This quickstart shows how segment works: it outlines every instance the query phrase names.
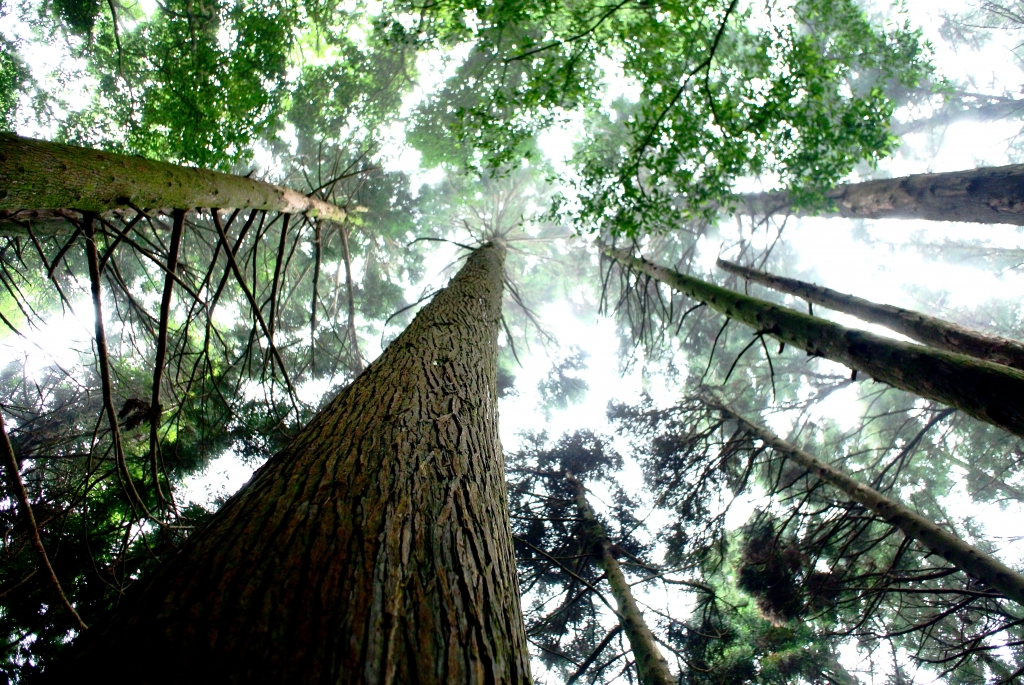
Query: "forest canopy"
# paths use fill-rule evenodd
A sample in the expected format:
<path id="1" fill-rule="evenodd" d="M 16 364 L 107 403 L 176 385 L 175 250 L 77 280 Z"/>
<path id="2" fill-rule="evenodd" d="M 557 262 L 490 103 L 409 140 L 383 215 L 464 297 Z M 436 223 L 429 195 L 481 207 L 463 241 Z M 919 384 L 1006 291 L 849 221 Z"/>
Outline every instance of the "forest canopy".
<path id="1" fill-rule="evenodd" d="M 1024 13 L 1017 0 L 951 1 L 937 14 L 912 3 L 804 0 L 347 2 L 32 0 L 0 5 L 0 520 L 0 628 L 5 682 L 51 682 L 104 667 L 112 646 L 155 683 L 193 680 L 205 658 L 230 681 L 422 681 L 685 684 L 1013 683 L 1024 676 L 1024 549 L 1013 526 L 1024 505 L 1024 358 L 1020 226 L 1024 225 L 1021 74 Z"/>

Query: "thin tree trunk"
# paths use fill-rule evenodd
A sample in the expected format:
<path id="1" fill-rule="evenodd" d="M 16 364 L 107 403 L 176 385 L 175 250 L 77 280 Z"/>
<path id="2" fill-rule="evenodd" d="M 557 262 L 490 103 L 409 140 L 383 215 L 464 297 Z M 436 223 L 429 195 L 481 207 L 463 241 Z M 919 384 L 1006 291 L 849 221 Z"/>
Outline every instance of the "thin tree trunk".
<path id="1" fill-rule="evenodd" d="M 974 547 L 898 502 L 855 480 L 840 470 L 814 457 L 807 452 L 778 437 L 774 433 L 751 422 L 722 404 L 713 401 L 709 403 L 725 415 L 739 422 L 746 431 L 781 454 L 840 490 L 849 497 L 866 507 L 909 537 L 962 571 L 978 579 L 1015 602 L 1024 605 L 1024 576 L 993 557 Z"/>
<path id="2" fill-rule="evenodd" d="M 929 346 L 978 358 L 1024 370 L 1024 343 L 1011 339 L 983 333 L 921 313 L 889 305 L 878 304 L 868 300 L 798 280 L 765 273 L 720 259 L 716 263 L 724 270 L 775 290 L 802 298 L 810 302 L 852 315 L 868 322 L 879 324 Z"/>
<path id="3" fill-rule="evenodd" d="M 488 244 L 476 251 L 455 278 L 372 365 L 323 410 L 155 574 L 108 625 L 94 630 L 54 679 L 91 673 L 121 682 L 329 683 L 526 684 L 530 679 L 497 425 L 497 337 L 502 295 L 503 244 Z"/>
<path id="4" fill-rule="evenodd" d="M 239 176 L 148 160 L 141 158 L 25 138 L 0 132 L 0 210 L 71 210 L 101 212 L 120 207 L 190 209 L 201 207 L 262 209 L 289 213 L 305 213 L 320 219 L 343 221 L 346 214 L 344 209 L 290 189 Z"/>
<path id="5" fill-rule="evenodd" d="M 641 613 L 617 560 L 611 551 L 612 545 L 594 511 L 587 500 L 585 487 L 573 474 L 566 472 L 565 479 L 572 489 L 582 522 L 583 532 L 598 559 L 598 563 L 606 575 L 617 605 L 619 622 L 628 639 L 637 668 L 640 685 L 675 685 L 676 679 L 672 676 L 667 662 L 661 653 L 654 638 Z"/>
<path id="6" fill-rule="evenodd" d="M 725 315 L 753 327 L 756 335 L 769 335 L 786 344 L 805 350 L 809 355 L 825 357 L 893 386 L 952 406 L 981 420 L 1001 427 L 1024 438 L 1024 372 L 968 356 L 897 341 L 843 326 L 717 286 L 635 257 L 625 251 L 607 249 L 606 254 L 623 265 L 644 273 Z"/>
<path id="7" fill-rule="evenodd" d="M 322 253 L 322 226 L 320 222 L 315 222 L 314 231 L 314 270 L 312 288 L 310 328 L 310 373 L 316 375 L 316 343 L 317 307 L 319 296 L 318 287 Z"/>
<path id="8" fill-rule="evenodd" d="M 877 180 L 841 185 L 825 193 L 834 203 L 836 212 L 825 215 L 852 218 L 891 218 L 1024 225 L 1024 164 L 996 167 L 986 167 L 956 172 L 913 175 L 901 178 Z M 762 216 L 777 214 L 790 214 L 801 216 L 818 213 L 792 208 L 788 191 L 735 195 L 733 210 L 739 214 Z"/>
<path id="9" fill-rule="evenodd" d="M 827 667 L 830 672 L 830 679 L 834 685 L 860 685 L 860 681 L 841 664 L 835 654 L 831 653 L 826 656 L 826 663 Z"/>

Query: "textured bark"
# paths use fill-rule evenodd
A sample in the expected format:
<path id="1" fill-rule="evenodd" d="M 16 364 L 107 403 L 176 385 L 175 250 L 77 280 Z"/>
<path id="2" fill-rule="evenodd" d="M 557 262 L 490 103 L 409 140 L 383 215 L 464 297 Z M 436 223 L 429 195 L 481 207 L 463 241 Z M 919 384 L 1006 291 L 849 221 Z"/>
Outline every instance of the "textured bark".
<path id="1" fill-rule="evenodd" d="M 890 385 L 952 406 L 981 420 L 1001 427 L 1024 438 L 1024 372 L 1005 366 L 967 356 L 894 340 L 843 326 L 717 286 L 635 257 L 624 251 L 607 249 L 605 253 L 623 265 L 644 273 L 729 317 L 753 327 L 757 334 L 771 336 L 783 343 L 805 350 L 809 355 L 828 358 Z"/>
<path id="2" fill-rule="evenodd" d="M 941 557 L 962 571 L 980 580 L 1013 601 L 1024 605 L 1024 576 L 987 554 L 969 544 L 898 502 L 887 497 L 870 487 L 858 482 L 840 470 L 818 459 L 796 446 L 779 438 L 773 433 L 749 421 L 722 405 L 713 403 L 723 414 L 736 420 L 751 434 L 781 454 L 840 490 L 853 500 L 863 505 L 933 553 Z"/>
<path id="3" fill-rule="evenodd" d="M 585 487 L 572 473 L 566 473 L 565 478 L 572 489 L 582 521 L 583 533 L 592 547 L 592 553 L 598 557 L 598 563 L 606 575 L 617 605 L 619 622 L 629 642 L 641 685 L 675 685 L 676 679 L 672 676 L 667 662 L 659 650 L 653 635 L 646 623 L 632 594 L 630 586 L 623 574 L 620 565 L 611 550 L 612 545 L 594 511 L 587 500 Z"/>
<path id="4" fill-rule="evenodd" d="M 24 138 L 0 132 L 0 210 L 71 210 L 101 212 L 120 207 L 191 209 L 198 207 L 229 209 L 237 208 L 271 210 L 286 213 L 305 213 L 321 219 L 344 221 L 345 210 L 314 197 L 308 197 L 296 191 L 240 176 L 152 161 L 137 157 Z"/>
<path id="5" fill-rule="evenodd" d="M 868 300 L 798 280 L 761 272 L 719 258 L 717 264 L 722 269 L 775 290 L 802 298 L 810 302 L 852 315 L 868 322 L 879 324 L 929 346 L 978 358 L 1024 370 L 1024 343 L 1003 337 L 983 333 L 921 313 L 889 305 L 878 304 Z"/>
<path id="6" fill-rule="evenodd" d="M 497 335 L 501 308 L 503 245 L 486 245 L 473 254 L 458 275 L 368 369 L 322 410 L 283 451 L 273 457 L 145 586 L 107 627 L 91 630 L 78 652 L 50 679 L 56 683 L 74 673 L 133 683 L 227 682 L 232 683 L 420 683 L 424 685 L 529 683 L 528 656 L 520 608 L 496 412 Z"/>
<path id="7" fill-rule="evenodd" d="M 860 183 L 841 185 L 825 194 L 835 203 L 835 212 L 826 215 L 850 218 L 891 218 L 1024 225 L 1024 164 L 988 167 L 957 172 L 912 175 L 900 178 L 868 181 Z M 734 212 L 741 214 L 758 216 L 785 213 L 801 216 L 818 213 L 791 208 L 788 191 L 735 195 Z"/>

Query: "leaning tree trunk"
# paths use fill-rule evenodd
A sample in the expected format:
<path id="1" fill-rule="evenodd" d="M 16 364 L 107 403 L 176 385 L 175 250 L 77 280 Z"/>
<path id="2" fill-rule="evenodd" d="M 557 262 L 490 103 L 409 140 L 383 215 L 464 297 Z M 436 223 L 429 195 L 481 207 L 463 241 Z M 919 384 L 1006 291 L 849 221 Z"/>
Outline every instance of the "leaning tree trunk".
<path id="1" fill-rule="evenodd" d="M 988 554 L 967 543 L 904 505 L 855 480 L 842 471 L 814 457 L 807 452 L 778 437 L 770 431 L 751 422 L 717 401 L 708 402 L 724 415 L 737 421 L 746 432 L 787 458 L 840 490 L 849 497 L 867 508 L 933 553 L 1017 603 L 1024 605 L 1024 576 Z"/>
<path id="2" fill-rule="evenodd" d="M 671 674 L 668 664 L 658 648 L 653 634 L 647 625 L 632 594 L 630 585 L 626 579 L 617 560 L 611 550 L 612 544 L 587 499 L 584 485 L 573 474 L 566 472 L 565 479 L 572 489 L 582 523 L 582 532 L 598 560 L 598 564 L 606 575 L 618 608 L 618 620 L 628 640 L 637 668 L 640 685 L 674 685 L 677 681 Z"/>
<path id="3" fill-rule="evenodd" d="M 775 290 L 802 298 L 809 302 L 843 312 L 869 322 L 879 324 L 929 346 L 986 360 L 1024 370 L 1024 343 L 1004 337 L 986 334 L 928 315 L 890 305 L 877 304 L 868 300 L 802 281 L 762 272 L 720 259 L 716 264 L 724 270 Z"/>
<path id="4" fill-rule="evenodd" d="M 325 408 L 155 574 L 106 627 L 92 628 L 52 681 L 74 674 L 134 683 L 320 683 L 529 684 L 527 643 L 521 615 L 496 411 L 497 336 L 502 296 L 503 245 L 489 243 L 475 252 L 457 276 L 371 366 Z"/>
<path id="5" fill-rule="evenodd" d="M 315 197 L 308 197 L 294 190 L 239 176 L 148 160 L 143 158 L 30 139 L 0 132 L 0 219 L 17 218 L 19 210 L 44 210 L 38 214 L 31 212 L 24 216 L 62 219 L 48 210 L 70 210 L 100 212 L 126 207 L 149 209 L 167 208 L 189 210 L 199 207 L 226 209 L 239 208 L 269 210 L 290 214 L 303 212 L 320 219 L 343 221 L 346 215 L 345 210 Z M 8 221 L 3 228 L 8 235 L 13 229 Z"/>
<path id="6" fill-rule="evenodd" d="M 623 265 L 646 274 L 727 316 L 753 327 L 756 335 L 770 335 L 781 342 L 804 350 L 810 355 L 828 358 L 890 385 L 957 408 L 981 420 L 1001 427 L 1024 438 L 1024 372 L 1005 366 L 967 356 L 894 340 L 844 326 L 720 287 L 633 256 L 626 251 L 606 249 L 605 253 Z"/>
<path id="7" fill-rule="evenodd" d="M 835 211 L 826 215 L 850 218 L 891 218 L 1024 225 L 1024 164 L 996 167 L 987 167 L 957 172 L 912 175 L 900 178 L 868 181 L 860 183 L 841 185 L 825 193 L 834 204 Z M 817 214 L 792 207 L 788 191 L 735 195 L 732 210 L 739 214 L 762 216 L 777 214 L 792 214 L 798 216 Z"/>

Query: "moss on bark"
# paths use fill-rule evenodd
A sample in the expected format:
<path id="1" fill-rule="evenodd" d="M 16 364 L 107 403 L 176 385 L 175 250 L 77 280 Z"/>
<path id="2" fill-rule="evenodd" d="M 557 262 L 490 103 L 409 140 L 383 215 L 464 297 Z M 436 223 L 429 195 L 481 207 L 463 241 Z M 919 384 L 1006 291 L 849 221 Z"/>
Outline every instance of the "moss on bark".
<path id="1" fill-rule="evenodd" d="M 306 213 L 320 219 L 344 221 L 345 209 L 290 189 L 239 176 L 148 160 L 143 158 L 30 139 L 0 132 L 0 210 L 70 210 L 101 212 L 121 207 L 191 209 L 199 207 L 230 209 L 237 208 L 271 210 L 286 213 Z"/>

